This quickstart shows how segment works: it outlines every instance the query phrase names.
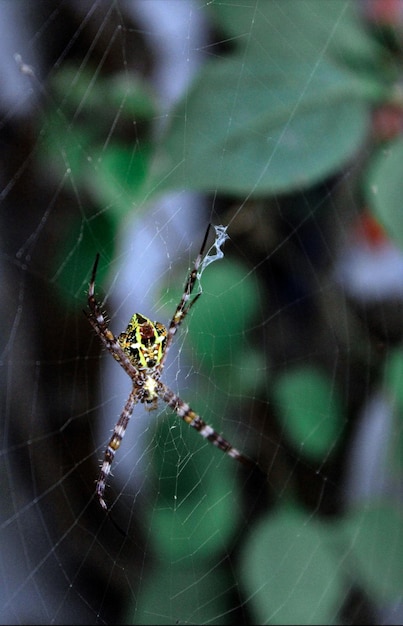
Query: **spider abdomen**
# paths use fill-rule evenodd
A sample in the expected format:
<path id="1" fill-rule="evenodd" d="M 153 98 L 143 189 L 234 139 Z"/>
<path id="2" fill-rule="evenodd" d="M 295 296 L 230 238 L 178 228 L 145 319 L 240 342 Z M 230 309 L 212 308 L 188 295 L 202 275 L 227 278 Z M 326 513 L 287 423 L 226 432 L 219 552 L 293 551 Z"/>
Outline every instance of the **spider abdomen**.
<path id="1" fill-rule="evenodd" d="M 119 335 L 118 340 L 125 353 L 136 368 L 150 370 L 154 368 L 161 362 L 165 347 L 167 335 L 167 330 L 164 325 L 158 322 L 153 322 L 141 314 L 135 313 L 132 317 L 125 331 Z"/>

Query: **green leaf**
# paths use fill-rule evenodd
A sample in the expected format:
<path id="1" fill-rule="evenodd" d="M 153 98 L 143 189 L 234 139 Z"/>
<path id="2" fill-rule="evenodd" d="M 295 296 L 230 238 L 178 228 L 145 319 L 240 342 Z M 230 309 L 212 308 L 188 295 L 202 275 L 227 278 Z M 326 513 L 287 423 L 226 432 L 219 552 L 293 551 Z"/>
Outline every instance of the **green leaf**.
<path id="1" fill-rule="evenodd" d="M 247 59 L 240 55 L 210 63 L 205 67 L 196 83 L 173 113 L 173 121 L 161 149 L 149 186 L 151 190 L 162 181 L 161 188 L 186 187 L 206 191 L 216 190 L 232 194 L 247 193 L 256 196 L 306 187 L 337 171 L 350 159 L 363 141 L 369 127 L 369 108 L 365 94 L 366 86 L 353 75 L 324 60 L 316 67 L 302 61 L 283 60 L 280 66 L 265 62 L 253 47 Z"/>
<path id="2" fill-rule="evenodd" d="M 56 180 L 64 179 L 67 170 L 77 187 L 83 185 L 89 164 L 89 160 L 95 135 L 94 129 L 90 126 L 77 127 L 68 125 L 58 110 L 53 109 L 48 112 L 42 128 L 42 141 L 39 159 L 42 169 L 47 171 Z"/>
<path id="3" fill-rule="evenodd" d="M 237 0 L 233 3 L 213 2 L 210 7 L 221 25 L 228 33 L 235 52 L 226 57 L 215 59 L 205 66 L 194 85 L 173 113 L 171 126 L 161 147 L 149 185 L 150 191 L 163 180 L 161 188 L 180 187 L 256 196 L 279 192 L 288 192 L 308 186 L 338 171 L 352 157 L 364 140 L 369 127 L 371 104 L 388 94 L 393 80 L 385 69 L 383 48 L 365 30 L 351 3 L 335 0 L 326 3 L 321 0 L 266 2 Z"/>
<path id="4" fill-rule="evenodd" d="M 146 85 L 136 78 L 121 74 L 94 80 L 94 73 L 78 69 L 74 66 L 67 66 L 56 73 L 52 80 L 52 87 L 58 106 L 51 107 L 47 110 L 41 133 L 42 142 L 39 157 L 43 168 L 57 180 L 69 179 L 76 194 L 90 199 L 92 206 L 98 206 L 98 214 L 93 208 L 94 217 L 82 207 L 80 215 L 64 225 L 64 236 L 56 257 L 55 279 L 61 296 L 67 305 L 72 304 L 72 299 L 80 297 L 83 289 L 83 278 L 92 266 L 97 250 L 109 257 L 112 252 L 116 233 L 124 216 L 136 209 L 136 202 L 143 198 L 141 190 L 148 171 L 152 144 L 146 139 L 139 144 L 140 129 L 133 126 L 141 120 L 151 118 L 156 112 Z M 118 139 L 109 142 L 106 150 L 105 137 L 109 136 L 112 126 Z"/>
<path id="5" fill-rule="evenodd" d="M 154 563 L 152 569 L 143 581 L 135 603 L 128 617 L 127 623 L 140 624 L 229 624 L 233 623 L 229 614 L 231 591 L 235 583 L 225 569 L 219 566 L 213 567 L 211 563 L 200 563 L 195 555 L 187 566 L 181 562 L 171 563 L 165 560 Z"/>
<path id="6" fill-rule="evenodd" d="M 141 119 L 150 119 L 156 115 L 155 99 L 148 85 L 137 75 L 121 72 L 104 77 L 94 72 L 92 68 L 85 68 L 66 63 L 52 77 L 51 86 L 56 94 L 56 98 L 65 113 L 66 117 L 71 117 L 65 112 L 70 109 L 71 115 L 86 117 L 89 124 L 108 129 L 111 123 L 116 123 L 116 116 L 117 112 L 124 117 L 130 118 L 132 122 Z"/>
<path id="7" fill-rule="evenodd" d="M 141 145 L 128 146 L 122 142 L 112 141 L 106 150 L 99 143 L 91 124 L 87 126 L 65 128 L 62 120 L 56 115 L 50 114 L 45 128 L 43 148 L 40 156 L 43 168 L 47 168 L 56 178 L 65 176 L 67 167 L 69 171 L 69 176 L 74 182 L 74 186 L 80 188 L 90 195 L 93 203 L 112 212 L 111 217 L 119 221 L 127 214 L 135 209 L 135 203 L 143 199 L 143 186 L 148 173 L 153 147 L 145 140 Z"/>
<path id="8" fill-rule="evenodd" d="M 400 413 L 403 413 L 403 351 L 400 347 L 389 352 L 385 363 L 384 378 L 384 385 L 386 393 L 392 396 L 394 402 L 397 406 Z"/>
<path id="9" fill-rule="evenodd" d="M 88 287 L 89 276 L 94 263 L 96 252 L 102 252 L 103 258 L 111 259 L 113 255 L 115 237 L 113 226 L 106 213 L 102 213 L 84 222 L 82 216 L 76 219 L 66 228 L 66 235 L 57 250 L 55 262 L 56 273 L 53 279 L 57 286 L 60 296 L 68 306 L 77 307 L 77 298 L 85 304 Z M 106 272 L 101 262 L 97 277 L 97 284 L 101 283 Z"/>
<path id="10" fill-rule="evenodd" d="M 369 596 L 374 598 L 375 602 L 381 606 L 400 599 L 402 595 L 403 567 L 403 511 L 401 507 L 387 504 L 375 504 L 370 507 L 352 512 L 346 521 L 346 529 L 350 537 L 350 548 L 347 554 L 347 562 L 349 571 L 354 581 L 360 581 Z"/>
<path id="11" fill-rule="evenodd" d="M 191 329 L 192 329 L 191 340 L 197 352 L 203 360 L 205 366 L 209 371 L 213 367 L 228 366 L 243 344 L 245 330 L 250 324 L 257 311 L 258 303 L 258 291 L 255 279 L 248 275 L 247 269 L 234 261 L 228 261 L 224 259 L 209 267 L 203 275 L 201 281 L 203 293 L 192 312 Z"/>
<path id="12" fill-rule="evenodd" d="M 341 401 L 334 383 L 321 371 L 312 367 L 301 367 L 303 368 L 286 371 L 274 381 L 273 390 L 273 397 L 278 409 L 280 419 L 287 437 L 295 447 L 302 450 L 303 454 L 314 460 L 324 459 L 337 446 L 339 439 L 343 432 L 344 418 Z"/>
<path id="13" fill-rule="evenodd" d="M 370 36 L 366 29 L 354 3 L 337 0 L 326 2 L 322 0 L 306 0 L 300 3 L 293 0 L 282 0 L 278 1 L 256 0 L 249 2 L 242 0 L 235 0 L 230 3 L 224 3 L 219 0 L 212 0 L 208 7 L 218 23 L 232 39 L 230 43 L 238 47 L 259 46 L 271 60 L 287 56 L 296 59 L 306 59 L 310 56 L 316 61 L 325 54 L 337 60 L 339 64 L 360 67 L 376 68 L 382 55 L 383 50 L 375 38 Z"/>
<path id="14" fill-rule="evenodd" d="M 367 201 L 377 218 L 398 245 L 403 248 L 403 207 L 402 203 L 403 193 L 402 165 L 403 161 L 403 138 L 398 138 L 382 148 L 374 157 L 368 171 L 368 175 L 365 184 L 365 189 Z"/>
<path id="15" fill-rule="evenodd" d="M 403 348 L 396 348 L 388 353 L 385 363 L 383 382 L 383 388 L 387 398 L 390 402 L 393 409 L 393 422 L 391 426 L 389 440 L 388 453 L 385 460 L 387 466 L 386 470 L 393 480 L 401 480 L 402 470 L 403 448 L 403 431 L 402 427 L 403 417 Z"/>
<path id="16" fill-rule="evenodd" d="M 135 203 L 142 198 L 142 187 L 147 175 L 151 153 L 151 146 L 144 142 L 138 150 L 116 142 L 112 142 L 107 151 L 102 154 L 93 168 L 87 170 L 86 185 L 96 203 L 112 212 L 113 218 L 120 222 L 124 216 L 136 209 Z"/>
<path id="17" fill-rule="evenodd" d="M 345 590 L 340 565 L 340 558 L 330 547 L 331 528 L 319 523 L 297 511 L 291 509 L 268 516 L 253 529 L 242 551 L 240 569 L 253 614 L 252 619 L 255 623 L 266 624 L 329 624 L 334 622 L 343 600 Z"/>
<path id="18" fill-rule="evenodd" d="M 192 562 L 197 553 L 198 558 L 208 560 L 230 542 L 236 529 L 240 514 L 237 504 L 237 490 L 234 482 L 238 465 L 230 458 L 202 439 L 196 431 L 183 422 L 169 409 L 158 427 L 157 436 L 158 440 L 154 454 L 154 474 L 158 483 L 159 499 L 150 513 L 149 529 L 156 552 L 162 559 L 175 560 L 181 559 L 183 566 L 187 558 Z M 206 414 L 202 416 L 207 422 L 211 421 Z"/>

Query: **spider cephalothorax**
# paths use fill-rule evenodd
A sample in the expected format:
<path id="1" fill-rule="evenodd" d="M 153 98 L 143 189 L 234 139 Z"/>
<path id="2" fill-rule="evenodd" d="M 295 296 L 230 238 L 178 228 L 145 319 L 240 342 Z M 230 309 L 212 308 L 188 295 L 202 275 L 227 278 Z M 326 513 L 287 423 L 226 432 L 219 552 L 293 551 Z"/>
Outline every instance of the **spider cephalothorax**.
<path id="1" fill-rule="evenodd" d="M 251 461 L 240 452 L 195 413 L 191 407 L 163 383 L 160 379 L 167 353 L 177 329 L 200 295 L 200 292 L 191 299 L 192 291 L 197 278 L 209 232 L 209 227 L 206 232 L 200 252 L 187 279 L 183 294 L 168 328 L 158 322 L 153 322 L 139 313 L 133 315 L 125 331 L 116 338 L 107 326 L 105 318 L 94 294 L 96 273 L 99 260 L 98 254 L 93 267 L 88 294 L 88 305 L 90 310 L 87 314 L 89 321 L 105 346 L 128 374 L 132 381 L 132 389 L 107 446 L 96 487 L 96 493 L 103 509 L 107 510 L 104 494 L 106 483 L 116 451 L 120 446 L 135 405 L 139 402 L 144 403 L 151 409 L 156 407 L 158 399 L 162 400 L 175 411 L 178 416 L 195 429 L 206 439 L 236 460 L 251 465 Z M 216 243 L 218 257 L 219 247 Z"/>

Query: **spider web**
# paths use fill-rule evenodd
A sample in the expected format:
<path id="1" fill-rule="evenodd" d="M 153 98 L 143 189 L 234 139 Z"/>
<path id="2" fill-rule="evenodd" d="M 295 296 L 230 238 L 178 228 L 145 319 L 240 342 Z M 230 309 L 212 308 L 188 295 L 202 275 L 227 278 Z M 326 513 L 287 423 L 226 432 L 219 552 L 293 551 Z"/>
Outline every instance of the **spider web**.
<path id="1" fill-rule="evenodd" d="M 401 52 L 401 5 L 387 2 L 236 0 L 231 1 L 151 0 L 134 2 L 90 0 L 25 1 L 0 3 L 2 200 L 1 226 L 1 414 L 0 623 L 352 623 L 402 623 L 403 539 L 401 491 L 402 254 L 399 212 L 401 105 L 393 90 L 400 76 L 393 61 Z M 115 335 L 123 331 L 134 311 L 168 324 L 209 223 L 221 227 L 210 238 L 195 290 L 203 293 L 176 335 L 161 379 L 214 428 L 257 463 L 253 471 L 238 464 L 204 440 L 161 403 L 155 412 L 136 406 L 105 491 L 112 515 L 104 515 L 93 493 L 106 444 L 130 391 L 130 380 L 99 343 L 82 313 L 95 254 L 101 253 L 96 292 Z M 389 227 L 396 240 L 389 239 L 379 222 Z"/>

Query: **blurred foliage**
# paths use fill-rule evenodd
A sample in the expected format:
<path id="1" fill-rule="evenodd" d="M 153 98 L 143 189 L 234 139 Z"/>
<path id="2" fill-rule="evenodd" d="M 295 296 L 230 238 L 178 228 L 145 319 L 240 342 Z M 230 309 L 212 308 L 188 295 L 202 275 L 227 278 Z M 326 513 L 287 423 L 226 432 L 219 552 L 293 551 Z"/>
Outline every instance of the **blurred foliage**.
<path id="1" fill-rule="evenodd" d="M 392 504 L 386 500 L 382 502 L 371 502 L 362 507 L 351 510 L 346 517 L 341 526 L 345 534 L 346 558 L 345 565 L 346 579 L 359 580 L 363 587 L 379 606 L 385 605 L 396 602 L 401 596 L 401 582 L 403 578 L 403 508 L 401 504 Z"/>
<path id="2" fill-rule="evenodd" d="M 224 260 L 205 272 L 201 278 L 202 296 L 192 312 L 190 324 L 191 331 L 189 340 L 204 371 L 210 372 L 220 390 L 220 394 L 235 393 L 241 397 L 255 392 L 267 377 L 267 363 L 260 351 L 256 351 L 248 340 L 245 329 L 257 316 L 259 304 L 259 291 L 255 276 L 248 275 L 245 267 L 234 261 L 229 262 L 225 257 Z"/>
<path id="3" fill-rule="evenodd" d="M 340 521 L 323 522 L 291 505 L 266 516 L 252 529 L 242 550 L 241 569 L 244 574 L 243 578 L 257 623 L 294 624 L 332 624 L 350 586 L 359 582 L 380 605 L 394 601 L 401 596 L 401 582 L 403 574 L 403 508 L 380 502 L 367 505 L 352 510 Z"/>
<path id="4" fill-rule="evenodd" d="M 253 8 L 238 1 L 227 5 L 213 1 L 209 6 L 218 24 L 234 42 L 234 52 L 222 58 L 214 58 L 204 66 L 193 86 L 176 108 L 151 181 L 151 189 L 163 179 L 163 187 L 187 187 L 207 191 L 213 189 L 223 193 L 253 197 L 305 188 L 335 173 L 355 154 L 364 141 L 369 129 L 371 107 L 390 91 L 390 77 L 381 64 L 383 49 L 365 31 L 351 3 L 313 1 L 303 4 L 287 1 L 253 3 Z M 251 21 L 255 8 L 257 17 L 251 30 Z"/>
<path id="5" fill-rule="evenodd" d="M 75 307 L 77 297 L 81 297 L 97 251 L 109 261 L 113 256 L 116 237 L 126 216 L 140 210 L 141 191 L 146 177 L 152 152 L 149 125 L 156 112 L 153 96 L 147 84 L 138 77 L 124 74 L 93 78 L 94 74 L 89 69 L 77 71 L 77 67 L 65 65 L 55 75 L 50 85 L 52 97 L 48 99 L 45 122 L 43 126 L 40 158 L 41 164 L 55 180 L 62 180 L 67 172 L 73 188 L 80 197 L 86 199 L 85 205 L 80 202 L 80 211 L 74 214 L 64 230 L 64 236 L 58 247 L 55 262 L 57 269 L 57 284 L 60 295 L 66 304 Z M 102 270 L 98 278 L 102 281 L 103 275 Z"/>
<path id="6" fill-rule="evenodd" d="M 340 567 L 340 555 L 329 546 L 329 539 L 333 537 L 332 528 L 318 521 L 294 507 L 290 507 L 267 516 L 253 528 L 242 550 L 241 567 L 248 597 L 250 597 L 257 623 L 294 624 L 329 624 L 333 622 L 347 585 Z"/>
<path id="7" fill-rule="evenodd" d="M 385 228 L 389 235 L 403 248 L 403 212 L 402 208 L 403 186 L 402 166 L 403 160 L 403 137 L 398 137 L 381 146 L 372 156 L 366 177 L 364 181 L 364 188 L 368 204 L 379 221 Z"/>
<path id="8" fill-rule="evenodd" d="M 180 421 L 168 408 L 157 429 L 155 440 L 158 444 L 153 457 L 153 472 L 158 484 L 159 494 L 158 502 L 149 513 L 149 527 L 151 531 L 152 543 L 158 558 L 163 561 L 180 562 L 182 566 L 191 566 L 194 560 L 194 555 L 198 553 L 198 560 L 208 563 L 230 543 L 237 529 L 241 513 L 236 485 L 234 481 L 234 469 L 230 458 L 219 457 L 219 468 L 215 465 L 219 452 L 206 442 L 202 442 L 195 431 Z M 216 480 L 216 470 L 219 469 L 220 479 Z"/>
<path id="9" fill-rule="evenodd" d="M 403 415 L 403 387 L 402 383 L 403 377 L 403 351 L 401 347 L 399 347 L 390 352 L 385 364 L 384 375 L 384 387 L 387 394 L 391 396 L 394 405 L 399 413 Z"/>
<path id="10" fill-rule="evenodd" d="M 234 624 L 227 608 L 230 600 L 232 589 L 236 587 L 236 582 L 227 569 L 219 565 L 212 567 L 202 561 L 195 555 L 189 564 L 184 564 L 171 563 L 165 560 L 156 562 L 150 575 L 143 586 L 134 610 L 128 615 L 128 623 L 141 624 L 207 623 Z"/>
<path id="11" fill-rule="evenodd" d="M 343 432 L 345 418 L 341 400 L 332 380 L 321 370 L 308 366 L 304 366 L 297 369 L 289 369 L 278 376 L 273 382 L 273 397 L 279 412 L 279 418 L 283 426 L 283 431 L 287 439 L 308 458 L 312 460 L 324 460 L 333 450 L 337 449 L 338 442 Z"/>
<path id="12" fill-rule="evenodd" d="M 385 362 L 383 374 L 383 391 L 390 404 L 392 411 L 392 431 L 394 435 L 388 443 L 387 458 L 389 469 L 393 475 L 400 476 L 402 472 L 403 458 L 403 387 L 402 383 L 403 377 L 403 348 L 400 346 L 391 350 Z"/>

